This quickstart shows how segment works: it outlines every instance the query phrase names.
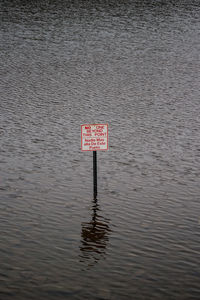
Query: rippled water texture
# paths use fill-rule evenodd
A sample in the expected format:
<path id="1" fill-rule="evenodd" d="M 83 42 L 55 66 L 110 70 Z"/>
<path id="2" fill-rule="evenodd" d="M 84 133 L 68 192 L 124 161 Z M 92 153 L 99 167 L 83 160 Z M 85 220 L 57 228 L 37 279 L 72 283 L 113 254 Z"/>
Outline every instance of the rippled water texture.
<path id="1" fill-rule="evenodd" d="M 186 300 L 199 299 L 200 293 L 200 96 L 200 1 L 143 1 L 21 1 L 2 0 L 1 5 L 0 56 L 1 72 L 0 131 L 0 300 L 53 300 L 144 299 L 161 300 L 175 299 Z M 92 152 L 80 152 L 80 124 L 95 123 L 109 123 L 109 151 L 98 152 L 98 200 L 92 201 Z"/>

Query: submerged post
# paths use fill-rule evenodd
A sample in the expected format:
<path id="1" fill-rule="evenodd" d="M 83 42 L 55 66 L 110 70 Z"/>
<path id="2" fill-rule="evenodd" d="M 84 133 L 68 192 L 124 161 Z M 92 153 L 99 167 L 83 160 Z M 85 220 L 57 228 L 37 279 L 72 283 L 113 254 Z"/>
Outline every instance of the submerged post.
<path id="1" fill-rule="evenodd" d="M 81 125 L 81 150 L 84 151 L 92 151 L 93 153 L 93 192 L 94 200 L 98 199 L 97 198 L 97 151 L 102 150 L 108 150 L 108 124 L 83 124 L 85 125 Z"/>
<path id="2" fill-rule="evenodd" d="M 96 200 L 97 196 L 97 152 L 95 151 L 93 151 L 93 190 L 94 200 Z"/>

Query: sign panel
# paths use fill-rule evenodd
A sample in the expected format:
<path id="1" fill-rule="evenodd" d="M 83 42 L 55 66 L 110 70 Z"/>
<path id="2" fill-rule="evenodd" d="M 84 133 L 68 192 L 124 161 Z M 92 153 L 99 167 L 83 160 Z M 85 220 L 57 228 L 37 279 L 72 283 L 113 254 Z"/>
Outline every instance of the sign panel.
<path id="1" fill-rule="evenodd" d="M 84 124 L 86 125 L 81 125 L 81 150 L 84 151 L 93 151 L 104 150 L 108 150 L 108 124 Z"/>

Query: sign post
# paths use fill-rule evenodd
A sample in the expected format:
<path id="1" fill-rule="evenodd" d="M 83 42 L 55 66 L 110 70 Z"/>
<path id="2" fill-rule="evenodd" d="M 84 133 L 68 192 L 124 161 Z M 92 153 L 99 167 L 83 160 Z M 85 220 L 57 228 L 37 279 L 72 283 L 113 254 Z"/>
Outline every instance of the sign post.
<path id="1" fill-rule="evenodd" d="M 96 200 L 97 196 L 97 151 L 93 151 L 93 190 L 94 200 Z"/>
<path id="2" fill-rule="evenodd" d="M 86 125 L 81 125 L 81 150 L 84 151 L 93 151 L 93 190 L 94 200 L 96 200 L 97 196 L 97 151 L 102 150 L 108 150 L 108 124 L 84 124 Z"/>

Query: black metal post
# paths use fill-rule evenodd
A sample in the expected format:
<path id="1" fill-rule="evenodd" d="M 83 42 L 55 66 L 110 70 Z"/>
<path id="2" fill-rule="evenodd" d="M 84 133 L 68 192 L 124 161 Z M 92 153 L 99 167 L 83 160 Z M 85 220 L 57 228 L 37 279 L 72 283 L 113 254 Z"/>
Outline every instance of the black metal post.
<path id="1" fill-rule="evenodd" d="M 95 151 L 93 151 L 93 188 L 94 200 L 96 200 L 97 196 L 97 152 Z"/>

